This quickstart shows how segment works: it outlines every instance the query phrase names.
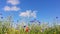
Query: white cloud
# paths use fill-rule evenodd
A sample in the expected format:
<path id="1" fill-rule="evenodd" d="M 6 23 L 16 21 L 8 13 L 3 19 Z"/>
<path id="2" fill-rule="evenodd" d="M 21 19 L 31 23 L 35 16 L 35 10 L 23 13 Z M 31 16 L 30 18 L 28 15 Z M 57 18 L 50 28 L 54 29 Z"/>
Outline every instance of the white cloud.
<path id="1" fill-rule="evenodd" d="M 29 17 L 31 12 L 30 13 L 30 9 L 28 13 L 28 10 L 25 12 L 20 13 L 20 16 L 27 17 Z"/>
<path id="2" fill-rule="evenodd" d="M 21 9 L 15 6 L 13 6 L 9 9 L 11 9 L 11 11 L 17 11 Z"/>
<path id="3" fill-rule="evenodd" d="M 4 9 L 6 11 L 17 11 L 21 9 L 16 6 L 8 7 L 10 6 L 5 6 Z"/>
<path id="4" fill-rule="evenodd" d="M 20 3 L 19 0 L 7 0 L 7 3 L 13 5 L 11 7 L 9 6 L 5 6 L 4 9 L 6 11 L 16 11 L 20 10 L 20 8 L 16 6 L 16 5 Z"/>
<path id="5" fill-rule="evenodd" d="M 32 14 L 31 12 L 31 16 L 33 17 L 36 17 L 36 12 L 34 10 Z"/>
<path id="6" fill-rule="evenodd" d="M 6 11 L 10 11 L 10 7 L 9 6 L 5 6 L 4 9 Z"/>
<path id="7" fill-rule="evenodd" d="M 26 17 L 32 17 L 36 18 L 36 12 L 35 11 L 27 10 L 25 12 L 21 12 L 19 15 L 19 16 Z"/>
<path id="8" fill-rule="evenodd" d="M 20 3 L 19 0 L 7 0 L 8 5 L 9 4 L 16 5 Z"/>

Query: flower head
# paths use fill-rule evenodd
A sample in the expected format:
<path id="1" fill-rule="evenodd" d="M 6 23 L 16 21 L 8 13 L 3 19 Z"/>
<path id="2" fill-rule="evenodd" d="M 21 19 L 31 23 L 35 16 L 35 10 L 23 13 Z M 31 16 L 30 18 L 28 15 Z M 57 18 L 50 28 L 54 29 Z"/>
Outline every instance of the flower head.
<path id="1" fill-rule="evenodd" d="M 3 17 L 0 18 L 3 19 Z"/>
<path id="2" fill-rule="evenodd" d="M 58 17 L 55 18 L 58 19 Z"/>
<path id="3" fill-rule="evenodd" d="M 26 27 L 26 32 L 29 32 L 29 27 Z"/>
<path id="4" fill-rule="evenodd" d="M 44 32 L 44 29 L 39 30 L 42 32 Z"/>

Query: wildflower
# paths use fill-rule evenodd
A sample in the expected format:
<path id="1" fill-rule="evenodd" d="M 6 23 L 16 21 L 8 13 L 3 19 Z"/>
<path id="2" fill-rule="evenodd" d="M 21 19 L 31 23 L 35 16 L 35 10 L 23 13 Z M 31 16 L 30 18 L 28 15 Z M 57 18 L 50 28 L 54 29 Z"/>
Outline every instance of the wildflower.
<path id="1" fill-rule="evenodd" d="M 20 34 L 20 31 L 18 30 L 15 31 L 16 34 Z"/>
<path id="2" fill-rule="evenodd" d="M 31 21 L 29 22 L 33 22 L 35 21 Z"/>
<path id="3" fill-rule="evenodd" d="M 58 19 L 58 17 L 55 18 Z"/>
<path id="4" fill-rule="evenodd" d="M 40 30 L 41 32 L 43 31 L 41 30 Z"/>
<path id="5" fill-rule="evenodd" d="M 42 32 L 44 32 L 44 29 L 39 30 Z"/>
<path id="6" fill-rule="evenodd" d="M 3 17 L 0 18 L 3 19 Z"/>
<path id="7" fill-rule="evenodd" d="M 7 33 L 8 32 L 4 33 L 7 34 Z"/>
<path id="8" fill-rule="evenodd" d="M 15 31 L 18 32 L 18 30 Z"/>
<path id="9" fill-rule="evenodd" d="M 30 31 L 29 30 L 28 26 L 27 28 L 26 26 L 26 32 Z"/>
<path id="10" fill-rule="evenodd" d="M 25 25 L 24 28 L 26 27 Z"/>
<path id="11" fill-rule="evenodd" d="M 56 34 L 56 32 L 53 33 Z"/>
<path id="12" fill-rule="evenodd" d="M 38 23 L 39 26 L 41 22 L 39 20 L 33 19 L 35 20 L 29 21 L 33 23 Z"/>
<path id="13" fill-rule="evenodd" d="M 35 22 L 37 20 L 35 19 L 31 21 L 29 22 Z"/>

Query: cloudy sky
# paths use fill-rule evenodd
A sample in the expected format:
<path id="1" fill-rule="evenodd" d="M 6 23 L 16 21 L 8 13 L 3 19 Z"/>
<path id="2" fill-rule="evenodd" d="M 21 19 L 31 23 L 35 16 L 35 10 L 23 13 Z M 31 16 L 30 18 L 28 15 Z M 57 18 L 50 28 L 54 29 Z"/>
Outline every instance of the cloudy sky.
<path id="1" fill-rule="evenodd" d="M 46 22 L 51 21 L 57 16 L 58 17 L 60 17 L 60 0 L 0 0 L 0 13 L 2 13 L 2 16 L 5 17 L 11 15 L 12 15 L 15 21 L 19 19 L 21 20 L 22 19 L 29 20 L 27 19 L 33 20 L 31 19 L 36 19 L 40 21 L 45 21 Z M 59 18 L 59 19 L 60 19 L 60 18 Z"/>

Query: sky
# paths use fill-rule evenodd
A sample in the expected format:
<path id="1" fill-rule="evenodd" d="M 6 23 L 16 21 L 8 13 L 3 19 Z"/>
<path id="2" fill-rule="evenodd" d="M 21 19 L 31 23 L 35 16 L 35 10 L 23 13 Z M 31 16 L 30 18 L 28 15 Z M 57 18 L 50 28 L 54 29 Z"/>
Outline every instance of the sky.
<path id="1" fill-rule="evenodd" d="M 8 17 L 6 16 L 12 15 L 13 17 L 13 19 L 16 23 L 16 20 L 20 20 L 21 22 L 21 20 L 26 21 L 36 19 L 40 21 L 50 22 L 57 17 L 60 17 L 60 0 L 0 0 L 0 14 L 1 12 L 3 17 Z M 59 19 L 60 21 L 60 18 Z"/>

